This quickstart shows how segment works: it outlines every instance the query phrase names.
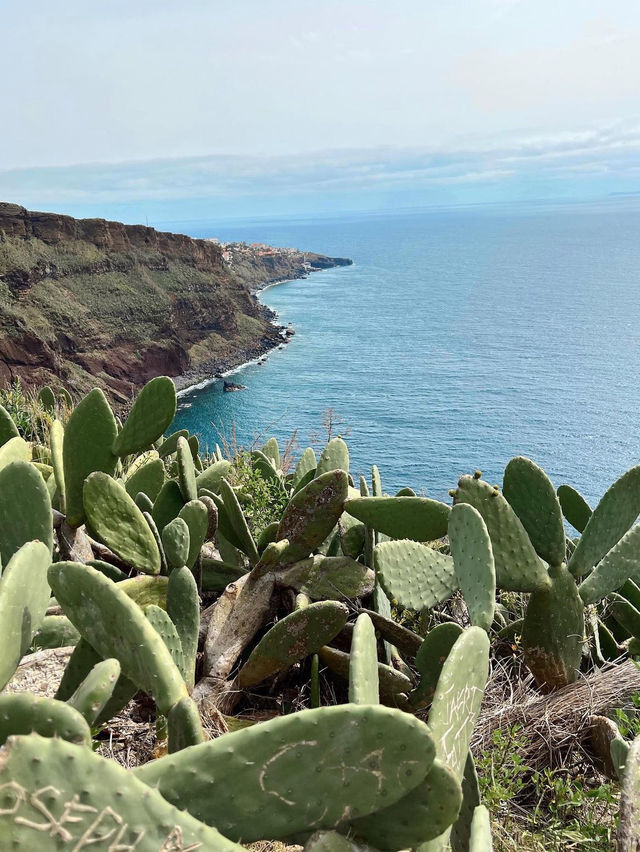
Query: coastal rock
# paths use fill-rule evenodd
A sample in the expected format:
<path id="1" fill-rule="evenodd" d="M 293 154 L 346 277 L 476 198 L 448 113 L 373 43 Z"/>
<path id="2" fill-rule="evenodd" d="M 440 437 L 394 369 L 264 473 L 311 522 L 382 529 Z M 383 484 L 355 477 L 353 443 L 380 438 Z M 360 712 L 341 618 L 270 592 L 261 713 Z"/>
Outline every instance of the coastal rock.
<path id="1" fill-rule="evenodd" d="M 223 391 L 226 392 L 232 392 L 244 390 L 246 389 L 246 386 L 224 380 Z"/>
<path id="2" fill-rule="evenodd" d="M 351 261 L 301 251 L 240 243 L 226 244 L 100 219 L 77 219 L 63 215 L 29 211 L 16 204 L 0 203 L 0 382 L 6 384 L 17 377 L 26 386 L 63 384 L 78 395 L 97 385 L 108 391 L 115 404 L 126 405 L 137 389 L 156 374 L 172 375 L 179 389 L 226 372 L 244 362 L 258 358 L 281 343 L 291 332 L 276 323 L 276 315 L 257 300 L 255 293 L 271 283 L 305 276 L 317 269 L 348 265 Z"/>

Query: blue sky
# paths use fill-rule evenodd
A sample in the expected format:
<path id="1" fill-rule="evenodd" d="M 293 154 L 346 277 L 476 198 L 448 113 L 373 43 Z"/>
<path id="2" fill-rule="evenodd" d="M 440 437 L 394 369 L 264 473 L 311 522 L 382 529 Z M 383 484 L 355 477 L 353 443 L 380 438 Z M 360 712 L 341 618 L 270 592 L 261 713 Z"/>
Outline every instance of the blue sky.
<path id="1" fill-rule="evenodd" d="M 634 0 L 554 0 L 395 0 L 233 0 L 136 1 L 0 0 L 0 116 L 0 197 L 33 208 L 66 210 L 77 215 L 118 215 L 130 221 L 301 213 L 544 198 L 570 199 L 640 191 L 640 4 Z"/>

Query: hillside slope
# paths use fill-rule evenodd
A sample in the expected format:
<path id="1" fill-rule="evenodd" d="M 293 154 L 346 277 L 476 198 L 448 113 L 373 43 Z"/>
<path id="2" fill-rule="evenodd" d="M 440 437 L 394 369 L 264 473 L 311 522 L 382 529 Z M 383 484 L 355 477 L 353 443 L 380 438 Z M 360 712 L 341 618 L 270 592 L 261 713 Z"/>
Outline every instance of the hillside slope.
<path id="1" fill-rule="evenodd" d="M 266 351 L 282 341 L 281 330 L 272 323 L 273 315 L 255 297 L 252 291 L 271 281 L 302 277 L 315 269 L 350 264 L 349 260 L 284 249 L 217 243 L 99 219 L 79 220 L 56 214 L 30 212 L 17 205 L 0 203 L 0 384 L 17 377 L 27 386 L 59 382 L 80 393 L 98 384 L 109 391 L 114 401 L 127 402 L 133 391 L 156 374 L 175 376 L 178 387 L 203 379 Z"/>

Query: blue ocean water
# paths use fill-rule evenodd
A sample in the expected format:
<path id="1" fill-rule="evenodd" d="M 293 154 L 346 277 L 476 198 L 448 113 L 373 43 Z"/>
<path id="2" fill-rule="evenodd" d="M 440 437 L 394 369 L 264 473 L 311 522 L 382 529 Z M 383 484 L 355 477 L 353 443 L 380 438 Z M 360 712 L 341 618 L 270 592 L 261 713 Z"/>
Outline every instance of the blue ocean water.
<path id="1" fill-rule="evenodd" d="M 407 485 L 442 500 L 461 474 L 480 468 L 490 482 L 501 482 L 504 466 L 512 455 L 525 454 L 543 465 L 556 484 L 569 481 L 595 502 L 614 479 L 640 459 L 640 199 L 613 199 L 605 202 L 560 205 L 492 206 L 325 219 L 243 223 L 222 227 L 215 222 L 183 225 L 192 236 L 264 242 L 353 258 L 355 266 L 314 273 L 311 277 L 269 288 L 261 298 L 297 331 L 290 345 L 273 353 L 264 366 L 250 365 L 236 377 L 248 390 L 224 395 L 220 382 L 182 396 L 177 421 L 211 446 L 234 425 L 238 441 L 245 445 L 274 433 L 283 443 L 295 429 L 302 449 L 314 433 L 322 433 L 322 412 L 332 407 L 348 434 L 353 474 L 368 473 L 373 462 L 379 465 L 387 492 Z"/>

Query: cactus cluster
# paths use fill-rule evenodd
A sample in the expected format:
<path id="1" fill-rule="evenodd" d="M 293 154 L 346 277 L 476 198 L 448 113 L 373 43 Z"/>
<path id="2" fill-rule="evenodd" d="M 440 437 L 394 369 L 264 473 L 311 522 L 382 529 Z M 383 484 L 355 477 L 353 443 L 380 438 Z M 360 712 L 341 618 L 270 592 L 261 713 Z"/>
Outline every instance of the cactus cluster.
<path id="1" fill-rule="evenodd" d="M 553 690 L 575 680 L 590 651 L 595 662 L 625 653 L 640 655 L 640 529 L 632 525 L 640 512 L 640 466 L 617 480 L 593 511 L 570 485 L 555 490 L 545 473 L 529 459 L 515 458 L 506 467 L 502 492 L 476 475 L 461 477 L 451 506 L 404 489 L 394 496 L 385 495 L 378 469 L 354 487 L 346 442 L 334 437 L 318 456 L 308 447 L 289 473 L 274 438 L 250 454 L 250 464 L 286 507 L 265 529 L 255 530 L 246 509 L 252 498 L 235 482 L 233 465 L 218 449 L 201 455 L 196 437 L 171 428 L 177 400 L 172 381 L 160 376 L 142 390 L 121 424 L 101 391 L 93 390 L 61 419 L 56 419 L 56 394 L 43 388 L 40 403 L 53 414 L 47 447 L 26 443 L 5 410 L 0 408 L 0 630 L 0 846 L 10 848 L 181 849 L 233 850 L 259 839 L 304 843 L 306 851 L 490 850 L 489 815 L 481 803 L 470 744 L 488 675 L 491 639 L 508 630 L 521 634 L 524 659 L 542 690 Z M 141 692 L 154 700 L 162 756 L 130 771 L 91 752 L 92 735 Z M 5 691 L 27 650 L 74 646 L 54 699 Z M 263 699 L 289 679 L 305 698 L 305 706 L 268 721 L 232 725 L 235 707 L 247 712 L 256 691 Z M 508 622 L 497 597 L 504 590 L 528 595 L 523 623 Z M 620 737 L 612 738 L 612 760 L 632 786 L 635 757 Z M 432 618 L 453 596 L 464 610 L 459 622 Z M 416 612 L 411 629 L 395 617 L 404 609 Z M 568 538 L 564 522 L 571 523 L 581 537 Z"/>

